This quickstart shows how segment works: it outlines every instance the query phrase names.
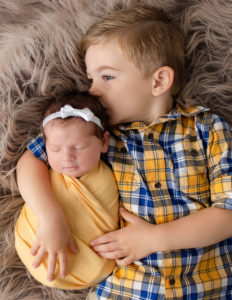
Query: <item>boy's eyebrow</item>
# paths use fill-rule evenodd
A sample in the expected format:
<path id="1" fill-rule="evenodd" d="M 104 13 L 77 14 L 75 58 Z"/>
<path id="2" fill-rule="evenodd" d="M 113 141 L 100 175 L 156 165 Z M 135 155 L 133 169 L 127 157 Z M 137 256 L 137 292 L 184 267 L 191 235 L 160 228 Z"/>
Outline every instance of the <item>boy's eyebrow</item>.
<path id="1" fill-rule="evenodd" d="M 93 71 L 98 72 L 99 72 L 103 70 L 108 69 L 116 71 L 119 71 L 119 69 L 111 66 L 103 65 L 105 66 L 101 66 L 97 68 Z M 88 72 L 87 75 L 90 75 Z"/>

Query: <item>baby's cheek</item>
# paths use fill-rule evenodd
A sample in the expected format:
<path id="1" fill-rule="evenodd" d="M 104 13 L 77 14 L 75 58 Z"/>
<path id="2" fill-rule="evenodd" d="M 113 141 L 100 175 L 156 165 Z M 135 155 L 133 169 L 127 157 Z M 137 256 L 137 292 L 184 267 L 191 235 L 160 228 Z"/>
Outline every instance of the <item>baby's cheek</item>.
<path id="1" fill-rule="evenodd" d="M 49 165 L 53 170 L 57 172 L 61 172 L 62 169 L 60 161 L 57 161 L 53 159 L 53 160 L 48 161 L 49 163 Z"/>

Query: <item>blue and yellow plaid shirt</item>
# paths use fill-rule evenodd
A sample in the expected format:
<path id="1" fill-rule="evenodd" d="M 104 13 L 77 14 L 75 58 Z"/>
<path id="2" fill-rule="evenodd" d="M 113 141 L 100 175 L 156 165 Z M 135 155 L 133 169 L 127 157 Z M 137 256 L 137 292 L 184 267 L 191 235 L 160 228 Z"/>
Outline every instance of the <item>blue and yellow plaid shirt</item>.
<path id="1" fill-rule="evenodd" d="M 122 205 L 129 211 L 153 224 L 161 224 L 178 219 L 205 208 L 212 206 L 227 209 L 232 209 L 232 131 L 228 124 L 221 118 L 208 112 L 206 108 L 196 107 L 184 111 L 177 107 L 168 114 L 160 118 L 148 126 L 140 122 L 121 125 L 112 132 L 107 158 L 113 169 L 121 197 Z M 175 251 L 153 253 L 139 261 L 125 267 L 116 266 L 111 276 L 97 286 L 97 296 L 101 299 L 134 300 L 138 299 L 232 299 L 232 238 L 204 248 L 182 249 Z M 36 139 L 29 144 L 29 149 L 39 158 L 45 161 L 46 157 L 44 144 L 43 140 Z"/>

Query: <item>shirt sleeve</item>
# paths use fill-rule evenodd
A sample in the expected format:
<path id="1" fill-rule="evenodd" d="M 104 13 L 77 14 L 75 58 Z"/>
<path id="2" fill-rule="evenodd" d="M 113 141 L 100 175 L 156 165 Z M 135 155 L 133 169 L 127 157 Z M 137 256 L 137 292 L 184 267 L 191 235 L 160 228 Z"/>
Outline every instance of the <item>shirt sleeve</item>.
<path id="1" fill-rule="evenodd" d="M 212 206 L 222 208 L 228 209 L 232 209 L 232 129 L 222 118 L 215 116 L 211 129 L 209 133 L 209 139 L 207 152 L 208 158 L 208 167 L 210 182 L 211 196 Z"/>
<path id="2" fill-rule="evenodd" d="M 39 159 L 43 162 L 47 164 L 47 156 L 45 142 L 42 134 L 41 134 L 37 136 L 37 137 L 30 141 L 28 145 L 27 146 L 28 149 L 32 152 L 35 157 Z"/>

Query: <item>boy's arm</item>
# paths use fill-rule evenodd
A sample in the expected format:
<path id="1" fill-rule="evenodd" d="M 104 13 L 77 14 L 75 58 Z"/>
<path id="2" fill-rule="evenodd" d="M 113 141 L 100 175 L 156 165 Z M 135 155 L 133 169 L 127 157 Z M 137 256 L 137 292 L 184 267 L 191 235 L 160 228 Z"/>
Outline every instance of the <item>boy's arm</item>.
<path id="1" fill-rule="evenodd" d="M 232 158 L 232 132 L 230 127 L 222 120 L 216 116 L 212 120 L 211 129 L 209 133 L 207 150 L 208 172 L 210 180 L 211 201 L 212 207 L 208 207 L 177 220 L 165 224 L 155 225 L 151 224 L 124 210 L 122 212 L 122 217 L 131 224 L 123 229 L 107 234 L 94 240 L 93 243 L 94 248 L 100 255 L 110 258 L 116 258 L 118 264 L 125 265 L 142 258 L 154 252 L 161 251 L 168 251 L 180 249 L 204 247 L 217 243 L 228 238 L 232 237 L 232 168 L 231 164 Z"/>
<path id="2" fill-rule="evenodd" d="M 18 161 L 17 168 L 17 176 L 18 186 L 21 194 L 26 203 L 28 204 L 38 219 L 39 223 L 36 234 L 36 239 L 32 246 L 31 251 L 32 255 L 35 255 L 35 259 L 33 265 L 35 267 L 39 266 L 43 258 L 48 254 L 48 280 L 50 281 L 54 279 L 54 274 L 57 258 L 59 259 L 60 265 L 60 272 L 61 276 L 65 276 L 66 270 L 66 246 L 74 253 L 76 253 L 76 249 L 69 227 L 61 209 L 56 200 L 51 189 L 50 182 L 48 174 L 48 170 L 45 164 L 34 156 L 28 149 Z"/>
<path id="3" fill-rule="evenodd" d="M 226 239 L 232 237 L 232 211 L 220 208 L 210 207 L 177 220 L 167 223 L 158 225 L 154 225 L 130 213 L 124 209 L 120 208 L 120 215 L 131 225 L 116 231 L 108 233 L 93 240 L 91 244 L 95 251 L 100 255 L 106 258 L 115 259 L 118 264 L 123 266 L 145 257 L 154 252 L 161 251 L 168 251 L 180 249 L 203 247 L 211 245 Z"/>

